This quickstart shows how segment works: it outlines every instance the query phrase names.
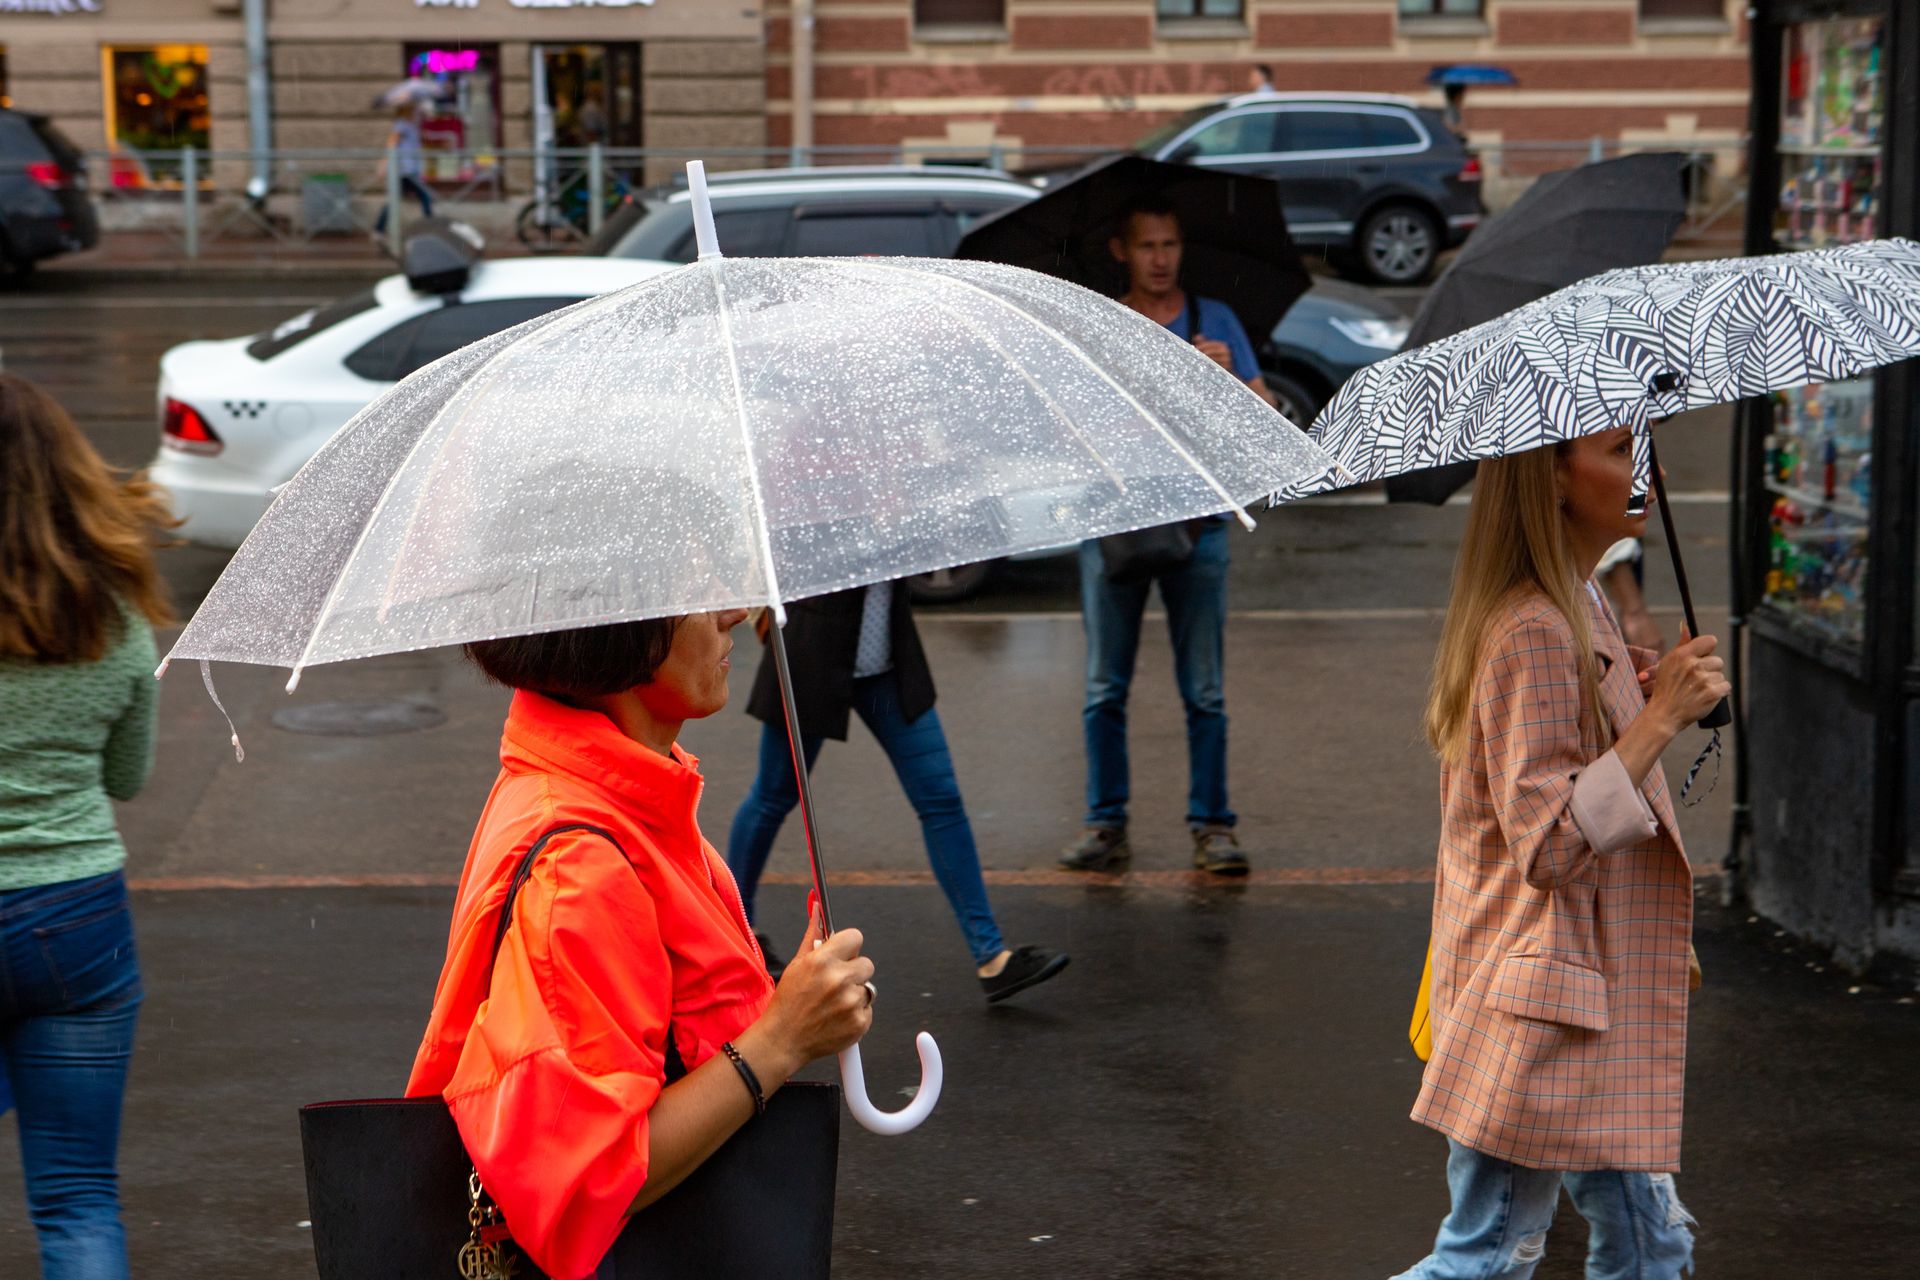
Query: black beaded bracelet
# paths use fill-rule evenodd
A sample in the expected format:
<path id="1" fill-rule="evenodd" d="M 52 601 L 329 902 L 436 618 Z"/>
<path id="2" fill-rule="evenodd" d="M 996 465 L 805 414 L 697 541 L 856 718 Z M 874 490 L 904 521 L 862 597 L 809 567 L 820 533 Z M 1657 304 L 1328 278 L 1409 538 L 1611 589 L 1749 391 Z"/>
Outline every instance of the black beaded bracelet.
<path id="1" fill-rule="evenodd" d="M 766 1097 L 756 1074 L 731 1041 L 721 1044 L 721 1050 L 729 1059 L 753 1098 L 756 1115 L 764 1115 L 766 1108 Z"/>

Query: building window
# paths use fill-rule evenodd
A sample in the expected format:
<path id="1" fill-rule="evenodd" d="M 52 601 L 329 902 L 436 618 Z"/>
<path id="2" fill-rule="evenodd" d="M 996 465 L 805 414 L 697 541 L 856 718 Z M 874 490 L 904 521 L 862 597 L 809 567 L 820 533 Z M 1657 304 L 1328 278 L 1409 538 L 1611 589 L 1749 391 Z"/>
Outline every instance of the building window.
<path id="1" fill-rule="evenodd" d="M 916 26 L 1004 26 L 1004 0 L 914 0 L 913 15 Z"/>
<path id="2" fill-rule="evenodd" d="M 1483 16 L 1484 0 L 1399 0 L 1399 12 L 1404 17 L 1448 17 L 1479 18 Z"/>
<path id="3" fill-rule="evenodd" d="M 1240 0 L 1156 0 L 1156 15 L 1162 19 L 1242 19 L 1245 5 Z"/>
<path id="4" fill-rule="evenodd" d="M 424 105 L 418 121 L 427 179 L 436 182 L 462 182 L 496 165 L 500 138 L 500 80 L 498 44 L 477 45 L 411 43 L 403 46 L 404 76 L 438 85 L 439 97 Z"/>
<path id="5" fill-rule="evenodd" d="M 1722 20 L 1725 16 L 1725 0 L 1639 0 L 1639 17 L 1643 20 L 1660 19 Z"/>
<path id="6" fill-rule="evenodd" d="M 172 44 L 141 46 L 107 46 L 102 49 L 106 135 L 112 148 L 163 153 L 148 162 L 153 177 L 179 180 L 179 162 L 164 154 L 190 148 L 204 151 L 210 147 L 210 123 L 207 66 L 208 51 L 206 45 Z"/>
<path id="7" fill-rule="evenodd" d="M 12 106 L 12 101 L 9 95 L 7 72 L 7 54 L 5 45 L 0 45 L 0 108 L 8 108 Z"/>

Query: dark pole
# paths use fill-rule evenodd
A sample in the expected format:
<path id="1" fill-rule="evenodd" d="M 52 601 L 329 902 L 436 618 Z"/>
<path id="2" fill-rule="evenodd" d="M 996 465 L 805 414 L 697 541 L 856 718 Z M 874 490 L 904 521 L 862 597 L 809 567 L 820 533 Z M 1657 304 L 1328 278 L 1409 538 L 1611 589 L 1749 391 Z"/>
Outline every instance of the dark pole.
<path id="1" fill-rule="evenodd" d="M 1695 613 L 1689 585 L 1653 436 L 1649 429 L 1648 439 L 1651 479 L 1656 505 L 1659 511 L 1681 599 L 1686 624 L 1690 637 L 1698 637 L 1701 633 Z M 1732 722 L 1732 711 L 1728 700 L 1724 698 L 1697 724 L 1702 728 L 1718 728 Z"/>
<path id="2" fill-rule="evenodd" d="M 770 627 L 770 642 L 774 655 L 792 761 L 797 780 L 803 828 L 808 851 L 815 894 L 818 901 L 825 933 L 831 935 L 833 927 L 822 862 L 818 845 L 814 811 L 799 725 L 799 721 L 782 626 L 774 621 Z"/>

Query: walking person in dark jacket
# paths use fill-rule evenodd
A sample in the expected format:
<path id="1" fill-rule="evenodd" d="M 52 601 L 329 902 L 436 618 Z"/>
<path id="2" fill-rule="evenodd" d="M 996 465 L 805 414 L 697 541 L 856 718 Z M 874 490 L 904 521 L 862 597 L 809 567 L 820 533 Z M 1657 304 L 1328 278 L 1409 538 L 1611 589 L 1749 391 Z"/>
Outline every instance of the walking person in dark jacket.
<path id="1" fill-rule="evenodd" d="M 976 847 L 935 703 L 935 689 L 903 587 L 886 583 L 791 603 L 785 635 L 807 766 L 810 770 L 826 738 L 846 741 L 852 713 L 857 712 L 887 754 L 920 820 L 931 867 L 966 937 L 987 1001 L 996 1002 L 1058 974 L 1069 957 L 1039 946 L 1006 947 L 988 901 Z M 799 797 L 772 652 L 763 657 L 747 711 L 764 722 L 757 775 L 732 824 L 726 855 L 750 917 L 754 911 L 755 889 L 776 836 Z"/>
<path id="2" fill-rule="evenodd" d="M 161 494 L 142 477 L 115 478 L 62 408 L 25 380 L 0 374 L 0 1112 L 16 1107 L 28 1209 L 39 1239 L 41 1275 L 47 1280 L 112 1280 L 129 1275 L 115 1169 L 122 1101 L 142 991 L 123 867 L 126 857 L 110 801 L 133 798 L 147 780 L 155 745 L 155 647 L 150 627 L 172 621 L 153 558 L 156 531 L 173 523 Z"/>

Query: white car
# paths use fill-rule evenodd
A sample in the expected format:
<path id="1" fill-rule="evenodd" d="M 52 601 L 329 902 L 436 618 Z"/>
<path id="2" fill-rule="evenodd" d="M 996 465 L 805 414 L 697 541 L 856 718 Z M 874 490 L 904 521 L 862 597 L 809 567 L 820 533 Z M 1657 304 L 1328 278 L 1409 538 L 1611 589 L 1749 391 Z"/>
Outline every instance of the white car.
<path id="1" fill-rule="evenodd" d="M 471 342 L 557 308 L 636 283 L 677 265 L 658 261 L 571 257 L 482 261 L 473 265 L 458 293 L 417 290 L 404 274 L 386 277 L 370 288 L 304 313 L 254 337 L 183 343 L 162 356 L 157 399 L 163 436 L 151 475 L 170 492 L 185 536 L 200 544 L 238 548 L 282 485 L 352 416 L 405 375 Z"/>

